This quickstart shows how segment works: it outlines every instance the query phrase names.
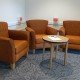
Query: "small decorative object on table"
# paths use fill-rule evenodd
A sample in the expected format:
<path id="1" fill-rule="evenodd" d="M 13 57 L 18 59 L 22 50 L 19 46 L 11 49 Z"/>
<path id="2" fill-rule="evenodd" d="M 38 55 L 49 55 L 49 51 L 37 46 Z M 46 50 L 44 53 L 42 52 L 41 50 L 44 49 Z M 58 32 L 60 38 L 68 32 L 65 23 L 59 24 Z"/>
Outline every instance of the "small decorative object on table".
<path id="1" fill-rule="evenodd" d="M 59 26 L 58 22 L 58 18 L 54 17 L 56 18 L 53 18 L 53 26 L 58 27 Z"/>
<path id="2" fill-rule="evenodd" d="M 22 22 L 22 17 L 19 17 L 18 20 L 18 25 L 20 26 Z"/>

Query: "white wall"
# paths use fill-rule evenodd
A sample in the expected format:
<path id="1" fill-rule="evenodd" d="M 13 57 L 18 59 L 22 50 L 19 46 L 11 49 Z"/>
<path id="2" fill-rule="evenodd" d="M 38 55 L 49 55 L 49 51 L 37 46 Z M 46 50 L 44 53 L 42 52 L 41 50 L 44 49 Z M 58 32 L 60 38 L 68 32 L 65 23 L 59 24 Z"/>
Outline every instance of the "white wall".
<path id="1" fill-rule="evenodd" d="M 53 18 L 54 17 L 58 17 L 60 22 L 63 22 L 61 21 L 70 19 L 71 21 L 71 19 L 76 20 L 80 20 L 80 0 L 26 0 L 26 5 L 27 3 L 26 8 L 26 14 L 27 18 L 25 19 L 32 19 L 36 18 L 43 19 L 48 19 L 51 23 Z"/>
<path id="2" fill-rule="evenodd" d="M 7 21 L 10 26 L 13 25 L 15 25 L 19 17 L 22 17 L 24 22 L 25 20 L 25 16 L 26 18 L 25 13 L 25 0 L 0 0 L 0 21 Z"/>
<path id="3" fill-rule="evenodd" d="M 36 18 L 41 19 L 46 19 L 50 21 L 48 22 L 52 22 L 53 17 L 58 17 L 60 22 L 62 22 L 64 20 L 69 19 L 73 19 L 80 20 L 80 8 L 79 10 L 80 6 L 80 0 L 0 0 L 0 21 L 7 21 L 11 27 L 11 25 L 15 25 L 17 21 L 20 16 L 23 17 L 23 21 L 27 20 L 28 19 L 35 19 L 33 18 L 38 19 Z"/>

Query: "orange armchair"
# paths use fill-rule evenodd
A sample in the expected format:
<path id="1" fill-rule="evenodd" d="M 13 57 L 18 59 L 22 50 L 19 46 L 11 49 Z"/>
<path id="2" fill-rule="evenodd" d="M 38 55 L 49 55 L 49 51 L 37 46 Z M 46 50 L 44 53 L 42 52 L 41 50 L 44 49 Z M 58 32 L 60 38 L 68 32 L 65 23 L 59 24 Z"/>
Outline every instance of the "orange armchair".
<path id="1" fill-rule="evenodd" d="M 61 29 L 59 31 L 60 35 L 61 35 L 65 36 L 69 38 L 69 47 L 67 48 L 73 49 L 80 50 L 80 21 L 63 21 L 63 27 L 61 27 Z"/>
<path id="2" fill-rule="evenodd" d="M 30 49 L 34 50 L 33 51 L 33 53 L 35 53 L 35 49 L 38 49 L 43 47 L 43 42 L 42 37 L 48 35 L 56 35 L 57 34 L 57 30 L 56 30 L 53 28 L 48 26 L 48 21 L 46 20 L 28 20 L 27 22 L 26 20 L 27 28 L 26 26 L 26 31 L 29 31 L 30 33 Z M 50 45 L 46 43 L 46 47 L 50 47 Z"/>
<path id="3" fill-rule="evenodd" d="M 29 32 L 25 31 L 20 31 L 12 30 L 8 30 L 8 24 L 5 22 L 0 22 L 0 61 L 6 62 L 6 63 L 10 64 L 10 66 L 13 70 L 15 67 L 15 65 L 16 61 L 17 61 L 23 56 L 28 54 L 29 46 Z"/>

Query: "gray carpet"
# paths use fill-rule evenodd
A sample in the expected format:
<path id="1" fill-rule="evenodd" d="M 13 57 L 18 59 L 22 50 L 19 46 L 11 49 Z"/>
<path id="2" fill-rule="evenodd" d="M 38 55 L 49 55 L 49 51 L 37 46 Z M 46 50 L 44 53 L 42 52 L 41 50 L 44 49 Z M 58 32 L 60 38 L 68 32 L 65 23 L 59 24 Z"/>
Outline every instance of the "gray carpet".
<path id="1" fill-rule="evenodd" d="M 30 54 L 29 53 L 28 58 L 24 57 L 19 60 L 16 64 L 16 69 L 12 70 L 10 69 L 8 65 L 0 62 L 0 80 L 80 80 L 80 54 L 78 54 L 68 53 L 67 64 L 66 66 L 63 66 L 63 54 L 65 53 L 59 52 L 58 51 L 57 58 L 54 62 L 53 60 L 53 66 L 51 70 L 50 71 L 48 64 L 49 64 L 49 60 L 50 54 L 49 56 L 49 51 L 46 51 L 45 56 L 44 54 L 44 58 L 42 61 L 42 50 L 37 50 L 37 52 L 36 52 L 37 54 Z"/>

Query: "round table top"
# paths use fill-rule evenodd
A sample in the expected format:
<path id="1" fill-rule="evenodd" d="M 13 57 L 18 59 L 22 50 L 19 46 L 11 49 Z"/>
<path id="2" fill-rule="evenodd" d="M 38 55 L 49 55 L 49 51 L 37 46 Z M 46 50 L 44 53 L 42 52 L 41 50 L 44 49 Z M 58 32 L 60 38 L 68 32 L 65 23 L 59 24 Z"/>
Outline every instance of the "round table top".
<path id="1" fill-rule="evenodd" d="M 46 35 L 48 36 L 43 36 L 43 40 L 48 42 L 55 43 L 63 43 L 68 42 L 69 39 L 66 37 L 58 35 Z"/>

